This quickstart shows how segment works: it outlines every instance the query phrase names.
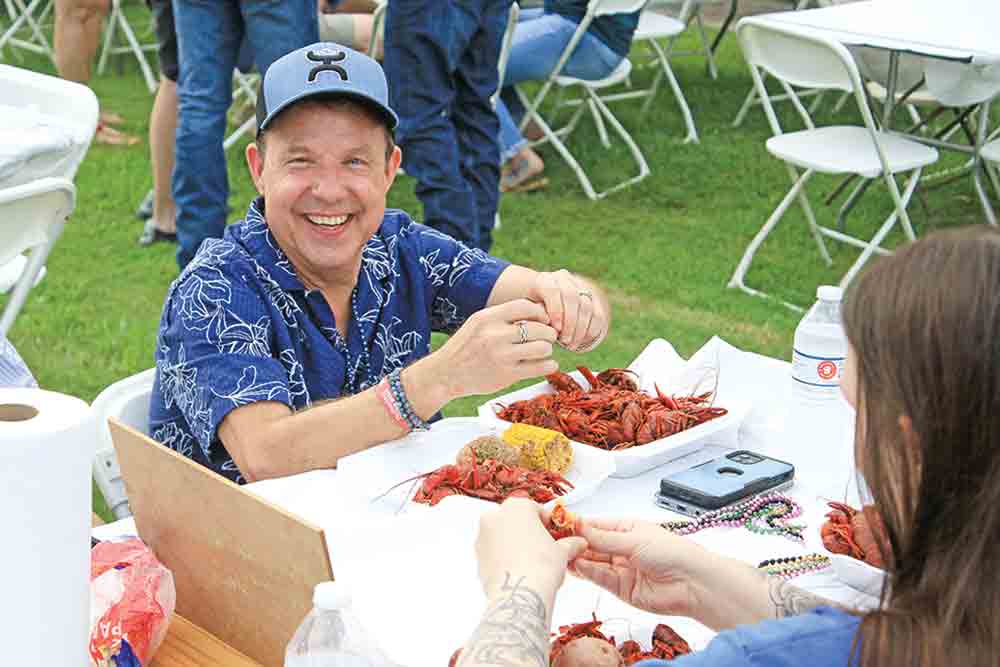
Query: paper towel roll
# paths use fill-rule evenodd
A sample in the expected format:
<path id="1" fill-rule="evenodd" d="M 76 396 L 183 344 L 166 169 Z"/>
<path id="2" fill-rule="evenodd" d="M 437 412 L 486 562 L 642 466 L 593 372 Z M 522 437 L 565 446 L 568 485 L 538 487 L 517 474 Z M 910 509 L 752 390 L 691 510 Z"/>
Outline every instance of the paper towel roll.
<path id="1" fill-rule="evenodd" d="M 80 399 L 37 389 L 0 389 L 0 520 L 4 534 L 0 558 L 0 642 L 4 665 L 76 667 L 88 666 L 89 608 L 89 587 L 92 432 L 88 405 Z"/>

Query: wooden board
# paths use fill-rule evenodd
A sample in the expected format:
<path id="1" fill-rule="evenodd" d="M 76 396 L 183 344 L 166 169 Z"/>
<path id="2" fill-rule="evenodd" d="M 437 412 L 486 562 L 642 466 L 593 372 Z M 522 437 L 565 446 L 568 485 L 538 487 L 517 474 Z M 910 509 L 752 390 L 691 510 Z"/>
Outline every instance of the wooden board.
<path id="1" fill-rule="evenodd" d="M 150 663 L 150 667 L 203 667 L 209 665 L 216 667 L 260 667 L 259 663 L 245 656 L 178 614 L 173 614 L 166 637 Z"/>
<path id="2" fill-rule="evenodd" d="M 215 636 L 266 667 L 281 667 L 286 646 L 299 623 L 310 610 L 313 585 L 333 578 L 325 537 L 322 530 L 288 513 L 112 418 L 109 425 L 139 534 L 174 575 L 177 592 L 177 611 Z"/>

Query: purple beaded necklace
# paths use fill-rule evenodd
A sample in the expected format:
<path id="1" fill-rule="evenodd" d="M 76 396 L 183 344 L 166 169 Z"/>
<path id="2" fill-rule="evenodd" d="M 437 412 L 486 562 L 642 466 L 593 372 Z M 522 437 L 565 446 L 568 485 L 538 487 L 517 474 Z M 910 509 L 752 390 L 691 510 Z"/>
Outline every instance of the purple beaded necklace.
<path id="1" fill-rule="evenodd" d="M 805 525 L 788 523 L 790 519 L 796 518 L 802 514 L 802 508 L 797 502 L 782 494 L 772 493 L 754 497 L 741 503 L 702 514 L 694 521 L 674 521 L 661 523 L 662 527 L 680 535 L 688 535 L 704 529 L 716 527 L 743 527 L 757 534 L 783 536 L 798 542 L 803 542 Z"/>

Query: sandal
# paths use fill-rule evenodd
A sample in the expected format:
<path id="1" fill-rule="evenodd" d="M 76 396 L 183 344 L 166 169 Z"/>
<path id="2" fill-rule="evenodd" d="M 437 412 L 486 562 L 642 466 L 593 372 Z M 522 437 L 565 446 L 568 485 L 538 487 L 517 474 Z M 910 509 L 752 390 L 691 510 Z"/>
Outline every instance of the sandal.
<path id="1" fill-rule="evenodd" d="M 502 190 L 502 192 L 508 193 L 523 192 L 529 192 L 539 190 L 544 188 L 549 185 L 549 180 L 545 177 L 540 177 L 538 178 L 530 179 L 521 183 Z"/>
<path id="2" fill-rule="evenodd" d="M 509 192 L 535 190 L 547 185 L 547 179 L 543 178 L 544 164 L 537 156 L 531 153 L 529 158 L 519 154 L 510 160 L 507 167 L 502 170 L 500 182 L 500 192 Z"/>
<path id="3" fill-rule="evenodd" d="M 177 242 L 177 237 L 176 232 L 164 232 L 156 227 L 153 220 L 149 218 L 146 222 L 142 233 L 138 239 L 138 244 L 145 247 L 152 245 L 158 242 L 169 242 L 173 243 Z"/>

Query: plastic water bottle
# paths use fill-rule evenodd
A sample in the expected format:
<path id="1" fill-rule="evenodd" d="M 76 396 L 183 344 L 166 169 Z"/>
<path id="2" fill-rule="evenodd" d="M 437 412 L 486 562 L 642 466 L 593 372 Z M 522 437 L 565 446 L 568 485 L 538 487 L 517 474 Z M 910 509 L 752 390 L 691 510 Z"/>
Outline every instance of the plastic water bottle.
<path id="1" fill-rule="evenodd" d="M 840 383 L 847 346 L 841 319 L 840 308 L 842 297 L 842 289 L 835 286 L 820 286 L 817 291 L 817 300 L 800 322 L 795 332 L 793 349 L 792 374 L 798 397 L 810 401 L 824 402 L 837 399 L 840 395 Z"/>
<path id="2" fill-rule="evenodd" d="M 314 589 L 313 608 L 300 625 L 286 648 L 284 667 L 395 667 L 366 632 L 351 608 L 351 594 L 343 584 L 331 581 L 318 584 Z"/>

